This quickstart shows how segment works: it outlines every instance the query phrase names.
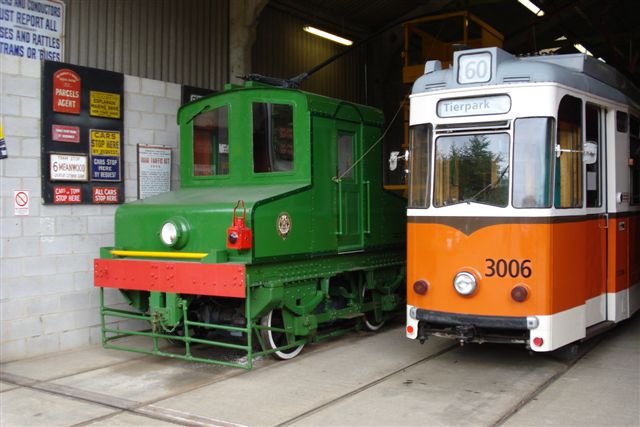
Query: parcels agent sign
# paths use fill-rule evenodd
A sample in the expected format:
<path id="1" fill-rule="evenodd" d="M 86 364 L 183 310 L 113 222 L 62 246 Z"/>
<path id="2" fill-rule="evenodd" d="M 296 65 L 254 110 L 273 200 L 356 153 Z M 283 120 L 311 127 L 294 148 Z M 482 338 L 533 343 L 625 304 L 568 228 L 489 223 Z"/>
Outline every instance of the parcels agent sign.
<path id="1" fill-rule="evenodd" d="M 80 114 L 81 106 L 80 96 L 81 92 L 81 78 L 75 71 L 64 68 L 57 71 L 53 74 L 53 111 L 71 114 Z"/>

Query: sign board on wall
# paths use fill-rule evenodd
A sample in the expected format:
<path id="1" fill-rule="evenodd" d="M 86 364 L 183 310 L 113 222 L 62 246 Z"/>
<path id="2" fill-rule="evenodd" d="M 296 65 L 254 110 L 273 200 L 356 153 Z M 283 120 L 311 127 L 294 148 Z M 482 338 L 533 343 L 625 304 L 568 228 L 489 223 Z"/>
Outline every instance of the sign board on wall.
<path id="1" fill-rule="evenodd" d="M 194 86 L 182 85 L 182 94 L 181 99 L 183 105 L 187 103 L 192 102 L 210 94 L 216 93 L 217 92 L 211 89 L 195 87 Z"/>
<path id="2" fill-rule="evenodd" d="M 167 147 L 143 145 L 138 144 L 138 198 L 141 199 L 165 192 L 170 191 L 171 173 L 171 149 Z"/>
<path id="3" fill-rule="evenodd" d="M 60 61 L 64 58 L 65 18 L 65 3 L 61 0 L 0 0 L 0 53 L 26 58 L 40 60 L 51 60 Z"/>
<path id="4" fill-rule="evenodd" d="M 124 125 L 123 108 L 124 74 L 50 61 L 44 61 L 42 87 L 42 196 L 45 204 L 63 204 L 124 203 L 124 178 L 122 172 L 124 149 Z"/>

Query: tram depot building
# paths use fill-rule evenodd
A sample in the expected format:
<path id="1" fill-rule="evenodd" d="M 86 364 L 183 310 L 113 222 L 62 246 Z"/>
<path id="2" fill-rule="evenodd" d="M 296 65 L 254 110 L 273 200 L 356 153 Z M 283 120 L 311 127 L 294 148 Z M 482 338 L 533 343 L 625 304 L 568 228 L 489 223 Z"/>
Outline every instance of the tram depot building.
<path id="1" fill-rule="evenodd" d="M 491 2 L 418 1 L 166 0 L 0 0 L 0 411 L 3 425 L 164 425 L 349 425 L 502 424 L 521 425 L 582 423 L 640 425 L 640 356 L 637 311 L 640 307 L 640 102 L 636 3 L 626 0 L 602 6 L 599 2 L 506 0 Z M 611 396 L 612 407 L 595 415 L 584 407 L 594 387 Z M 604 373 L 596 364 L 621 364 Z M 601 333 L 582 348 L 574 344 Z M 42 416 L 33 409 L 43 401 Z M 406 407 L 390 398 L 403 397 Z"/>

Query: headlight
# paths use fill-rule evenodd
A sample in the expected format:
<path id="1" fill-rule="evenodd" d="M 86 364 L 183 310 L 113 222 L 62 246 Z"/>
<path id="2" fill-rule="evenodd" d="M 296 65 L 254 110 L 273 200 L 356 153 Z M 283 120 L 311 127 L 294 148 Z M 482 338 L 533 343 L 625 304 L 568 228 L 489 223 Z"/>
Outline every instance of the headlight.
<path id="1" fill-rule="evenodd" d="M 177 242 L 178 238 L 178 229 L 176 225 L 172 222 L 165 222 L 161 228 L 160 237 L 163 243 L 168 246 L 173 246 Z"/>
<path id="2" fill-rule="evenodd" d="M 175 217 L 165 222 L 162 226 L 160 232 L 160 240 L 167 246 L 178 249 L 184 246 L 188 239 L 188 226 L 186 222 L 183 218 Z"/>
<path id="3" fill-rule="evenodd" d="M 459 272 L 454 279 L 454 288 L 459 294 L 464 296 L 468 296 L 472 294 L 476 291 L 477 285 L 477 281 L 474 275 L 468 272 Z"/>

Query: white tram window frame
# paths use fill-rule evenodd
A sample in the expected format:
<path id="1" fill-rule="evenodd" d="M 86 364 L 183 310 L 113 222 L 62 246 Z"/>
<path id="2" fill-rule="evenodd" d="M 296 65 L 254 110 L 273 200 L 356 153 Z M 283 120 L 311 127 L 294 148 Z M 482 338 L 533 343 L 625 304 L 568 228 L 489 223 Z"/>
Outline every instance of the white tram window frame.
<path id="1" fill-rule="evenodd" d="M 640 206 L 640 118 L 632 114 L 630 115 L 629 128 L 629 162 L 633 164 L 630 165 L 630 174 L 629 203 L 633 206 Z"/>
<path id="2" fill-rule="evenodd" d="M 513 141 L 512 204 L 515 209 L 548 209 L 552 207 L 553 193 L 553 169 L 554 157 L 553 152 L 555 119 L 551 117 L 517 117 L 514 122 Z M 523 123 L 533 121 L 539 125 L 531 129 L 520 129 Z M 536 131 L 541 131 L 547 135 L 542 140 Z"/>
<path id="3" fill-rule="evenodd" d="M 595 142 L 597 145 L 597 155 L 596 162 L 592 164 L 586 164 L 584 173 L 585 179 L 585 202 L 587 208 L 598 208 L 602 207 L 603 199 L 603 184 L 602 186 L 603 170 L 602 168 L 604 161 L 602 148 L 606 141 L 605 124 L 605 108 L 598 104 L 590 102 L 585 102 L 584 129 L 585 137 L 584 142 Z M 590 112 L 595 115 L 595 117 L 590 116 Z"/>
<path id="4" fill-rule="evenodd" d="M 556 131 L 556 144 L 564 151 L 556 160 L 554 176 L 554 208 L 559 209 L 579 209 L 584 207 L 584 187 L 583 182 L 584 167 L 582 159 L 583 135 L 583 99 L 568 94 L 563 96 L 558 107 L 558 111 Z"/>
<path id="5" fill-rule="evenodd" d="M 433 143 L 433 125 L 429 123 L 414 125 L 410 127 L 410 151 L 411 155 L 409 160 L 410 166 L 410 173 L 409 198 L 408 205 L 412 208 L 428 208 L 430 205 L 431 183 L 431 154 Z"/>

